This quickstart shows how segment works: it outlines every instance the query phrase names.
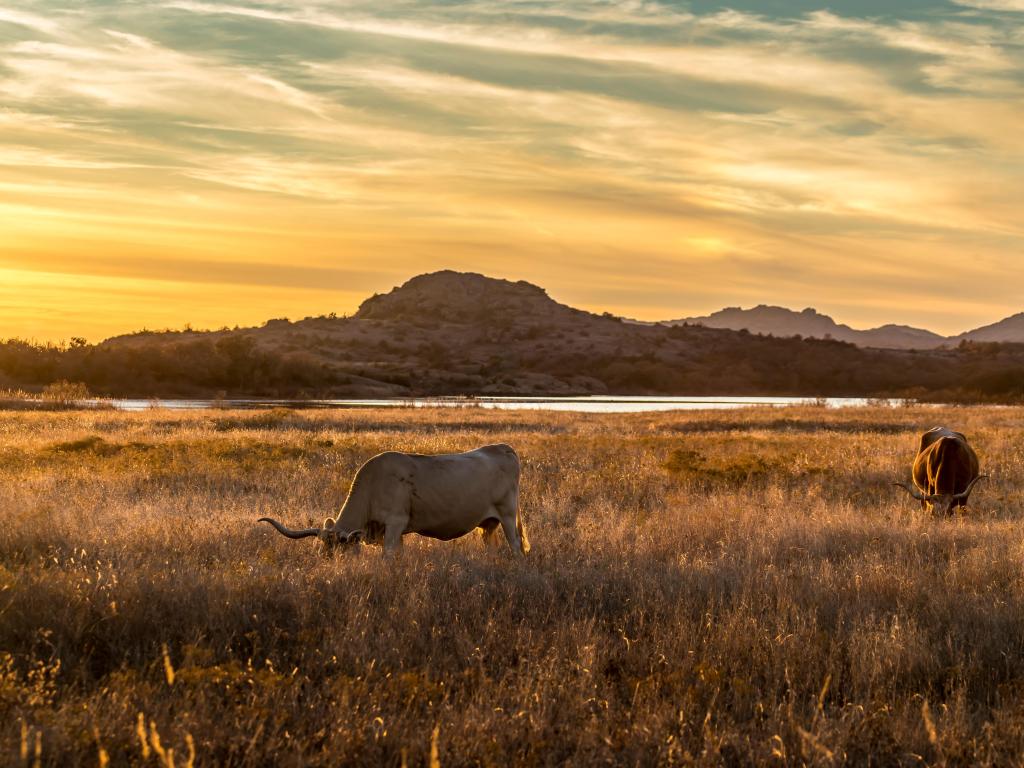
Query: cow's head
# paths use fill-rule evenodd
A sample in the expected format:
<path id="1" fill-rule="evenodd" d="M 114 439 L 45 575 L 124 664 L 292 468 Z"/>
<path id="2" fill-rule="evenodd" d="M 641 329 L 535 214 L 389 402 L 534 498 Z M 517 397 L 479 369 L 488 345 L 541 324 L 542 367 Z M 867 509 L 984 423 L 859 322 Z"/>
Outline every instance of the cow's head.
<path id="1" fill-rule="evenodd" d="M 909 483 L 903 482 L 893 484 L 899 487 L 904 488 L 911 496 L 920 501 L 924 502 L 926 510 L 931 513 L 941 515 L 950 515 L 957 506 L 966 502 L 975 484 L 980 480 L 988 476 L 980 475 L 973 479 L 964 491 L 959 493 L 947 493 L 925 494 Z"/>
<path id="2" fill-rule="evenodd" d="M 300 539 L 310 537 L 316 537 L 320 540 L 324 554 L 333 554 L 337 552 L 348 552 L 357 551 L 359 545 L 363 538 L 362 530 L 350 531 L 342 531 L 337 528 L 337 523 L 334 518 L 326 518 L 322 527 L 302 529 L 290 529 L 272 518 L 264 517 L 258 521 L 270 523 L 280 534 L 292 539 Z"/>

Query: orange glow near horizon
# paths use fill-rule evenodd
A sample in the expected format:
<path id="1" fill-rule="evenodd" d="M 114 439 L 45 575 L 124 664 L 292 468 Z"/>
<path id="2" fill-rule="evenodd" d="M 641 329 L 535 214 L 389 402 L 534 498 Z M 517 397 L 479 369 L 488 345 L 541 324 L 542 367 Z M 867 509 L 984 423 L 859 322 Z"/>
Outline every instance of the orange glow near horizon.
<path id="1" fill-rule="evenodd" d="M 1018 44 L 1024 13 L 1013 2 L 911 2 L 901 16 L 884 16 L 870 2 L 842 1 L 833 13 L 808 7 L 785 16 L 706 3 L 582 3 L 446 6 L 409 2 L 399 15 L 369 3 L 223 4 L 183 1 L 117 11 L 88 1 L 71 13 L 43 0 L 0 9 L 0 337 L 97 340 L 137 329 L 255 325 L 269 318 L 352 313 L 363 299 L 426 271 L 453 269 L 533 282 L 566 304 L 650 321 L 763 303 L 815 308 L 857 328 L 898 322 L 953 334 L 1020 312 L 1024 270 L 1024 61 Z"/>

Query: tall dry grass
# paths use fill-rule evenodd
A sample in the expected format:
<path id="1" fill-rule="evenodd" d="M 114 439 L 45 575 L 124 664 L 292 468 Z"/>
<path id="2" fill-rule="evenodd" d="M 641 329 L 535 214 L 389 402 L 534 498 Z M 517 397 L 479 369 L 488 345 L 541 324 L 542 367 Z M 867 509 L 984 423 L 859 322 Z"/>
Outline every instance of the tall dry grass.
<path id="1" fill-rule="evenodd" d="M 694 764 L 1007 765 L 1024 763 L 1024 509 L 1024 422 L 1021 409 L 804 409 L 637 416 L 599 416 L 459 410 L 229 413 L 6 413 L 0 423 L 0 765 L 55 765 L 418 765 Z M 335 511 L 358 464 L 381 449 L 451 452 L 497 441 L 511 442 L 524 459 L 522 505 L 534 551 L 522 561 L 468 538 L 447 544 L 408 537 L 402 555 L 388 560 L 369 548 L 355 558 L 321 559 L 313 543 L 287 541 L 254 521 L 267 514 L 301 525 Z M 888 483 L 908 476 L 918 432 L 941 422 L 969 433 L 990 476 L 960 518 L 931 520 Z"/>

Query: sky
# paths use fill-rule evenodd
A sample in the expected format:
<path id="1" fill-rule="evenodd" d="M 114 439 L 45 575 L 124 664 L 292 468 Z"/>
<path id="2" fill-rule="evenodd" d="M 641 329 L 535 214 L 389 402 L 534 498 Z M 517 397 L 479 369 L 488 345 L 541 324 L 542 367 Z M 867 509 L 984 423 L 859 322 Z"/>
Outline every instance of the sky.
<path id="1" fill-rule="evenodd" d="M 1024 310 L 1024 0 L 698 1 L 470 0 L 466 2 L 280 0 L 276 2 L 0 0 L 0 338 L 99 339 L 130 330 L 260 324 L 269 318 L 352 313 L 361 300 L 424 272 L 452 268 L 536 283 L 565 304 L 653 321 L 704 314 L 728 306 L 812 306 L 858 328 L 896 322 L 954 334 Z"/>

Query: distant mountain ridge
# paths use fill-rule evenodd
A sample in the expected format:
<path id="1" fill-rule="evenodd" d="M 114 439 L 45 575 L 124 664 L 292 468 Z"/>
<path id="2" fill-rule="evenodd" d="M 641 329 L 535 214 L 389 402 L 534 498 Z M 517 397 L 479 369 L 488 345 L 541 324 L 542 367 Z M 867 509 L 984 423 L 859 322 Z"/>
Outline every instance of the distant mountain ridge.
<path id="1" fill-rule="evenodd" d="M 622 319 L 607 312 L 599 314 L 577 309 L 555 301 L 543 288 L 523 280 L 514 281 L 452 270 L 417 275 L 387 293 L 374 295 L 364 300 L 350 320 L 382 322 L 479 324 L 482 328 L 495 323 L 535 326 L 546 322 L 554 326 L 569 325 L 596 320 L 622 322 L 630 326 L 699 326 L 710 329 L 747 332 L 766 336 L 840 341 L 864 348 L 900 350 L 932 350 L 954 347 L 963 342 L 1024 343 L 1024 311 L 992 324 L 949 337 L 928 330 L 905 325 L 889 324 L 866 330 L 855 329 L 809 307 L 799 311 L 778 306 L 762 304 L 748 309 L 728 307 L 708 315 L 656 322 Z M 174 332 L 144 331 L 109 338 L 101 344 L 140 344 L 154 338 L 211 338 L 224 333 L 189 331 Z M 304 321 L 268 320 L 262 330 L 297 328 L 322 319 L 308 318 Z M 258 329 L 235 329 L 244 333 Z"/>
<path id="2" fill-rule="evenodd" d="M 956 343 L 961 341 L 984 342 L 1015 343 L 1024 342 L 1024 312 L 1014 315 L 992 324 L 965 333 L 955 337 L 951 337 L 950 341 Z"/>
<path id="3" fill-rule="evenodd" d="M 703 316 L 667 321 L 666 325 L 695 325 L 783 337 L 801 336 L 806 338 L 829 339 L 851 343 L 863 347 L 909 350 L 924 350 L 953 346 L 963 341 L 1013 343 L 1024 343 L 1024 312 L 987 326 L 950 337 L 945 337 L 928 330 L 903 325 L 889 324 L 872 329 L 860 330 L 854 329 L 810 308 L 798 312 L 787 308 L 762 304 L 750 309 L 731 307 Z"/>
<path id="4" fill-rule="evenodd" d="M 1024 402 L 1024 343 L 979 343 L 910 350 L 859 346 L 840 338 L 853 331 L 810 309 L 800 313 L 766 307 L 756 314 L 776 320 L 770 335 L 699 325 L 629 322 L 608 313 L 596 314 L 558 303 L 539 286 L 467 273 L 445 271 L 414 277 L 391 291 L 368 298 L 351 318 L 331 314 L 297 320 L 272 319 L 257 327 L 214 330 L 144 331 L 95 344 L 52 345 L 12 339 L 0 343 L 0 386 L 39 389 L 58 381 L 80 382 L 99 395 L 141 397 L 220 397 L 317 398 L 506 395 L 529 396 L 618 394 L 860 396 L 963 401 Z M 1009 334 L 1024 322 L 1023 315 L 978 331 L 982 335 Z M 730 310 L 718 316 L 726 321 L 743 310 Z M 917 331 L 931 344 L 935 335 Z"/>

